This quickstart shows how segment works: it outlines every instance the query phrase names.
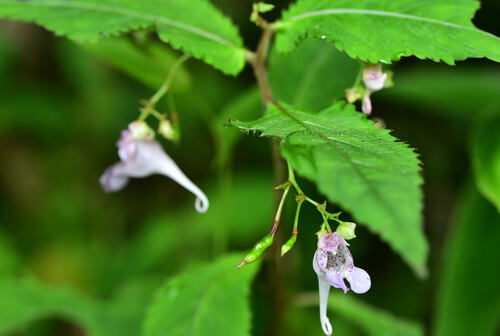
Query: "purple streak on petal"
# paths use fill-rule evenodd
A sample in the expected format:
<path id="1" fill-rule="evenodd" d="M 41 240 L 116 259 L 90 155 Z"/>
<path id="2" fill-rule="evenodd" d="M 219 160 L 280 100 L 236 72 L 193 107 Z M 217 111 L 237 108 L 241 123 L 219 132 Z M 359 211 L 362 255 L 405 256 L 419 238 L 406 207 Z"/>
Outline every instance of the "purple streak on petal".
<path id="1" fill-rule="evenodd" d="M 332 271 L 333 272 L 329 272 L 325 275 L 330 285 L 336 288 L 342 289 L 346 294 L 349 290 L 349 289 L 345 284 L 343 276 L 336 272 Z"/>
<path id="2" fill-rule="evenodd" d="M 371 285 L 371 280 L 369 274 L 364 270 L 355 266 L 350 273 L 346 274 L 346 278 L 349 282 L 351 288 L 355 293 L 362 294 L 366 292 L 370 289 Z"/>

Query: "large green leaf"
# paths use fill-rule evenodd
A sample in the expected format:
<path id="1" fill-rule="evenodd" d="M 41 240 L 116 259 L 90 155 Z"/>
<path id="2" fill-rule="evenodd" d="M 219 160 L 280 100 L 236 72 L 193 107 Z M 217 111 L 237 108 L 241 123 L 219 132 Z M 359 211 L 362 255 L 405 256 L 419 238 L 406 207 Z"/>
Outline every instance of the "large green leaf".
<path id="1" fill-rule="evenodd" d="M 500 116 L 496 116 L 492 118 L 486 118 L 479 123 L 474 131 L 472 139 L 472 158 L 474 169 L 475 177 L 478 188 L 483 195 L 494 204 L 500 212 Z"/>
<path id="2" fill-rule="evenodd" d="M 338 99 L 344 97 L 344 90 L 354 82 L 359 67 L 357 63 L 344 54 L 340 53 L 331 45 L 315 40 L 305 40 L 294 53 L 287 55 L 278 52 L 274 48 L 270 56 L 269 77 L 274 95 L 278 99 L 286 102 L 300 109 L 319 111 L 331 105 L 334 99 Z"/>
<path id="3" fill-rule="evenodd" d="M 221 335 L 222 330 L 225 335 L 240 336 L 250 335 L 250 323 L 251 317 L 248 297 L 250 289 L 250 284 L 258 268 L 258 263 L 237 271 L 234 266 L 241 260 L 241 256 L 233 255 L 222 258 L 215 263 L 193 267 L 170 280 L 159 292 L 149 311 L 146 321 L 143 335 L 148 336 L 164 335 L 175 336 L 202 336 Z"/>
<path id="4" fill-rule="evenodd" d="M 453 227 L 445 254 L 442 259 L 440 284 L 437 291 L 437 304 L 434 336 L 460 336 L 464 335 L 487 336 L 495 335 L 499 328 L 500 304 L 500 292 L 498 288 L 500 272 L 498 266 L 500 258 L 500 216 L 494 207 L 478 194 L 477 190 L 470 188 L 460 204 L 455 227 Z"/>
<path id="5" fill-rule="evenodd" d="M 192 0 L 188 1 L 168 0 L 152 0 L 146 1 L 124 0 L 36 0 L 22 1 L 0 0 L 0 17 L 15 19 L 37 23 L 58 34 L 79 42 L 95 42 L 104 37 L 118 35 L 133 30 L 141 29 L 151 26 L 155 26 L 162 41 L 171 43 L 174 47 L 201 59 L 228 74 L 236 74 L 243 68 L 245 61 L 245 53 L 239 33 L 230 20 L 225 17 L 207 0 Z"/>
<path id="6" fill-rule="evenodd" d="M 278 26 L 277 45 L 280 51 L 287 52 L 293 50 L 298 41 L 306 37 L 320 38 L 334 43 L 338 49 L 346 52 L 349 56 L 368 62 L 375 63 L 380 62 L 389 63 L 402 57 L 414 55 L 422 59 L 427 58 L 452 64 L 457 60 L 461 60 L 471 57 L 486 57 L 500 62 L 500 40 L 493 35 L 475 28 L 471 21 L 475 12 L 479 6 L 479 2 L 472 0 L 423 0 L 416 2 L 412 0 L 360 0 L 356 1 L 346 0 L 299 0 L 286 11 Z"/>
<path id="7" fill-rule="evenodd" d="M 157 43 L 152 43 L 140 46 L 125 38 L 116 38 L 112 39 L 105 39 L 95 43 L 86 43 L 81 46 L 87 51 L 134 78 L 155 89 L 161 86 L 165 79 L 169 70 L 179 57 L 178 55 L 164 45 Z M 175 80 L 172 86 L 172 91 L 179 90 L 186 91 L 190 85 L 190 77 L 186 70 L 180 66 L 175 75 Z"/>
<path id="8" fill-rule="evenodd" d="M 282 153 L 297 172 L 315 182 L 321 192 L 353 214 L 356 219 L 386 240 L 418 273 L 424 273 L 427 250 L 427 246 L 421 225 L 422 194 L 420 188 L 422 180 L 419 174 L 419 160 L 411 148 L 390 135 L 388 130 L 379 129 L 361 113 L 355 111 L 354 106 L 338 103 L 316 115 L 298 111 L 286 106 L 279 108 L 272 105 L 262 119 L 249 122 L 234 122 L 235 126 L 248 131 L 259 131 L 266 136 L 283 138 Z"/>

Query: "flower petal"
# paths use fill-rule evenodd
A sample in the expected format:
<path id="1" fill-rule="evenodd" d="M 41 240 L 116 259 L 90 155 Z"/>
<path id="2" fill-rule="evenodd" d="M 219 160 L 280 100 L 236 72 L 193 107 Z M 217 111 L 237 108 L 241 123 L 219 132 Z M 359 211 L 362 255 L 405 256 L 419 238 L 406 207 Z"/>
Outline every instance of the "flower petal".
<path id="1" fill-rule="evenodd" d="M 344 281 L 344 277 L 339 274 L 340 273 L 334 272 L 328 272 L 326 276 L 327 279 L 330 285 L 336 288 L 342 289 L 346 294 L 349 290 Z"/>
<path id="2" fill-rule="evenodd" d="M 371 285 L 371 280 L 369 274 L 364 270 L 355 266 L 346 276 L 346 279 L 349 281 L 351 289 L 356 293 L 361 294 L 365 293 L 370 289 Z"/>
<path id="3" fill-rule="evenodd" d="M 99 180 L 102 187 L 105 192 L 113 192 L 118 191 L 124 188 L 128 183 L 129 177 L 121 172 L 125 163 L 120 162 L 113 165 L 107 169 L 101 176 Z"/>
<path id="4" fill-rule="evenodd" d="M 139 178 L 145 177 L 154 174 L 162 174 L 172 179 L 192 193 L 197 197 L 195 204 L 196 210 L 201 213 L 206 212 L 209 206 L 208 200 L 206 196 L 180 169 L 177 165 L 165 152 L 158 142 L 151 140 L 134 140 L 127 146 L 134 149 L 133 155 L 126 155 L 126 160 L 116 164 L 106 170 L 100 179 L 101 185 L 105 191 L 117 191 L 125 187 L 130 177 Z"/>
<path id="5" fill-rule="evenodd" d="M 319 304 L 320 314 L 320 319 L 321 325 L 323 330 L 326 335 L 332 335 L 332 327 L 330 322 L 327 316 L 328 296 L 329 296 L 330 284 L 322 277 L 318 275 L 319 294 L 320 306 Z"/>

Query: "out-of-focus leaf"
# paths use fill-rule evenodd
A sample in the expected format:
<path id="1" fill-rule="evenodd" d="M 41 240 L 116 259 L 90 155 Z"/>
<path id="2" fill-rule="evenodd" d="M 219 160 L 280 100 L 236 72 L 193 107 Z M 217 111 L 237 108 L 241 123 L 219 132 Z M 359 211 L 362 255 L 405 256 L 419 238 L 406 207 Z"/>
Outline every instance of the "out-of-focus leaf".
<path id="1" fill-rule="evenodd" d="M 415 322 L 397 317 L 387 312 L 356 299 L 351 295 L 337 294 L 332 296 L 329 306 L 332 310 L 334 315 L 337 314 L 345 319 L 350 321 L 355 324 L 359 325 L 369 336 L 378 336 L 382 334 L 382 330 L 384 336 L 424 336 L 424 331 L 422 326 Z"/>
<path id="2" fill-rule="evenodd" d="M 15 252 L 8 239 L 7 236 L 0 232 L 0 276 L 11 273 L 18 268 L 20 262 L 19 257 Z"/>
<path id="3" fill-rule="evenodd" d="M 151 294 L 151 284 L 141 283 L 123 289 L 119 295 L 105 303 L 90 299 L 69 288 L 45 286 L 33 279 L 1 278 L 0 283 L 0 334 L 4 335 L 20 329 L 37 320 L 52 317 L 67 318 L 80 325 L 91 336 L 135 336 L 140 334 L 141 322 L 145 314 L 146 306 Z"/>
<path id="4" fill-rule="evenodd" d="M 394 248 L 409 265 L 419 274 L 425 273 L 428 248 L 422 228 L 422 197 L 420 187 L 422 179 L 419 173 L 419 160 L 412 149 L 392 136 L 389 130 L 377 128 L 364 114 L 355 111 L 352 105 L 338 103 L 316 115 L 297 110 L 288 106 L 279 107 L 271 105 L 265 116 L 257 120 L 248 122 L 233 122 L 234 125 L 246 131 L 259 131 L 265 136 L 279 137 L 283 140 L 282 154 L 299 174 L 315 182 L 319 190 L 333 202 L 337 203 L 352 213 L 357 220 L 379 235 Z"/>
<path id="5" fill-rule="evenodd" d="M 179 1 L 175 0 L 151 0 L 147 2 L 139 2 L 131 0 L 99 0 L 69 0 L 63 1 L 41 0 L 20 1 L 0 0 L 0 17 L 35 22 L 58 34 L 79 42 L 96 42 L 104 37 L 115 36 L 133 30 L 142 29 L 149 26 L 155 27 L 161 40 L 170 43 L 174 47 L 201 59 L 228 74 L 237 74 L 243 67 L 245 63 L 245 50 L 242 45 L 242 41 L 237 29 L 227 17 L 208 1 L 202 0 Z"/>
<path id="6" fill-rule="evenodd" d="M 395 85 L 389 90 L 384 90 L 377 94 L 386 100 L 397 101 L 412 108 L 414 106 L 424 112 L 432 112 L 436 114 L 466 121 L 475 119 L 484 114 L 500 114 L 500 97 L 499 93 L 500 79 L 500 72 L 489 69 L 482 70 L 461 68 L 451 69 L 434 66 L 424 69 L 396 72 L 395 77 Z"/>
<path id="7" fill-rule="evenodd" d="M 26 279 L 22 280 L 8 278 L 4 278 L 0 280 L 0 312 L 0 334 L 5 334 L 16 330 L 25 325 L 38 319 L 55 316 L 65 317 L 75 321 L 85 328 L 90 335 L 106 335 L 101 332 L 93 316 L 93 308 L 90 302 L 74 292 L 68 289 L 50 288 L 44 287 L 35 281 Z"/>
<path id="8" fill-rule="evenodd" d="M 412 0 L 360 0 L 356 1 L 346 0 L 298 0 L 284 14 L 278 25 L 277 46 L 281 52 L 291 52 L 298 42 L 307 37 L 321 39 L 335 44 L 338 49 L 347 53 L 350 57 L 371 63 L 389 63 L 402 57 L 413 55 L 421 59 L 426 58 L 451 64 L 458 60 L 463 60 L 470 57 L 485 57 L 500 62 L 500 39 L 490 33 L 477 29 L 471 22 L 480 2 L 468 0 L 457 0 L 451 3 L 446 0 L 421 0 L 416 3 Z"/>
<path id="9" fill-rule="evenodd" d="M 441 278 L 437 293 L 437 306 L 433 334 L 437 336 L 459 336 L 464 335 L 487 336 L 494 335 L 498 331 L 500 311 L 500 292 L 498 288 L 500 273 L 498 266 L 500 258 L 500 216 L 494 207 L 482 197 L 475 189 L 471 188 L 466 193 L 458 209 L 458 214 L 443 257 L 440 272 Z"/>
<path id="10" fill-rule="evenodd" d="M 231 119 L 253 119 L 260 115 L 263 109 L 259 92 L 256 88 L 253 87 L 246 90 L 231 100 L 215 120 L 214 129 L 214 133 L 216 137 L 217 145 L 216 154 L 214 161 L 219 167 L 224 166 L 230 158 L 231 152 L 234 147 L 242 136 L 241 132 L 233 128 L 226 125 L 226 122 Z"/>
<path id="11" fill-rule="evenodd" d="M 344 54 L 336 50 L 334 46 L 315 40 L 305 40 L 293 54 L 281 54 L 274 48 L 270 56 L 269 77 L 275 97 L 297 108 L 316 112 L 328 107 L 336 99 L 342 98 L 345 90 L 354 82 L 359 67 L 357 63 Z"/>
<path id="12" fill-rule="evenodd" d="M 179 56 L 160 45 L 152 43 L 144 46 L 138 46 L 128 39 L 124 38 L 102 40 L 96 43 L 81 45 L 84 49 L 95 55 L 115 67 L 152 88 L 156 89 L 160 87 L 164 81 L 167 75 L 169 70 Z M 177 89 L 185 92 L 190 87 L 190 78 L 188 73 L 181 67 L 177 72 L 172 87 L 173 90 Z"/>
<path id="13" fill-rule="evenodd" d="M 251 319 L 249 300 L 250 284 L 258 268 L 258 264 L 253 264 L 239 270 L 235 270 L 235 266 L 241 259 L 241 255 L 231 255 L 222 258 L 213 263 L 193 267 L 176 276 L 160 289 L 148 312 L 143 333 L 144 336 L 158 336 L 162 335 L 177 336 L 208 336 L 225 334 L 235 336 L 245 336 L 250 335 Z"/>
<path id="14" fill-rule="evenodd" d="M 336 326 L 335 322 L 336 316 L 357 326 L 368 336 L 424 336 L 424 331 L 422 326 L 415 322 L 403 318 L 397 317 L 390 313 L 357 299 L 351 294 L 337 294 L 330 294 L 329 306 L 334 334 Z M 297 303 L 298 306 L 318 305 L 319 301 L 317 294 L 310 293 L 299 296 Z M 319 314 L 317 317 L 317 328 L 321 329 Z"/>
<path id="15" fill-rule="evenodd" d="M 497 208 L 500 212 L 500 115 L 492 118 L 486 118 L 477 125 L 474 131 L 472 139 L 472 158 L 474 169 L 476 183 L 480 192 L 482 193 L 484 197 L 491 201 Z"/>

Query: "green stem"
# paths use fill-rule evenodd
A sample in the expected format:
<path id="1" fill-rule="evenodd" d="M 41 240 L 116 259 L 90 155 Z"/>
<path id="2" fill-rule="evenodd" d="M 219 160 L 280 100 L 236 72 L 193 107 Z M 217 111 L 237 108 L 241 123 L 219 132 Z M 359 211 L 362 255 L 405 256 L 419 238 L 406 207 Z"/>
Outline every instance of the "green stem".
<path id="1" fill-rule="evenodd" d="M 154 108 L 161 98 L 166 94 L 170 87 L 174 78 L 182 64 L 188 60 L 192 56 L 185 54 L 181 57 L 174 63 L 169 71 L 165 80 L 158 90 L 155 93 L 147 102 L 141 112 L 140 120 L 144 120 L 147 116 L 151 114 L 158 118 L 162 120 L 163 117 L 160 113 L 161 118 L 159 118 L 158 113 Z"/>
<path id="2" fill-rule="evenodd" d="M 271 230 L 270 235 L 274 235 L 278 229 L 282 211 L 285 200 L 290 189 L 290 185 L 288 185 L 284 190 L 279 204 L 277 210 L 274 220 L 273 225 Z"/>

